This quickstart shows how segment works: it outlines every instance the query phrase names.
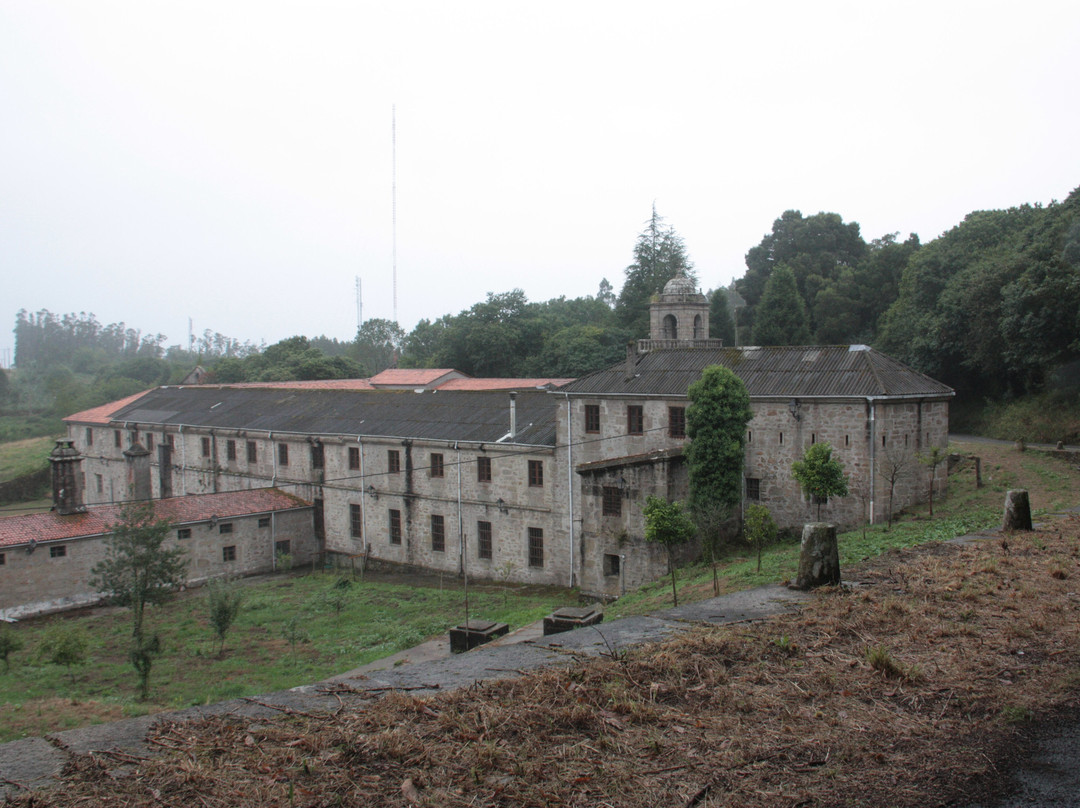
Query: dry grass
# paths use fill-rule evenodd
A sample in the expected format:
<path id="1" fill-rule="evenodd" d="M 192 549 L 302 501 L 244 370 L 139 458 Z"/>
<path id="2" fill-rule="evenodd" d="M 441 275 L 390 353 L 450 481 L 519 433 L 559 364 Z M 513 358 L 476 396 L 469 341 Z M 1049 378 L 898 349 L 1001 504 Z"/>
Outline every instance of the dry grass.
<path id="1" fill-rule="evenodd" d="M 293 715 L 255 723 L 227 717 L 160 726 L 152 741 L 163 755 L 137 763 L 137 776 L 116 774 L 114 757 L 78 757 L 65 773 L 64 788 L 44 797 L 21 796 L 14 805 L 231 806 L 235 805 L 656 806 L 944 805 L 976 799 L 997 788 L 1026 718 L 1074 705 L 1080 649 L 1080 600 L 1070 584 L 1080 569 L 1080 519 L 1069 516 L 1038 532 L 972 546 L 936 545 L 891 554 L 858 571 L 856 589 L 824 591 L 800 613 L 750 625 L 698 629 L 665 644 L 428 698 L 393 693 L 364 707 L 325 715 Z"/>

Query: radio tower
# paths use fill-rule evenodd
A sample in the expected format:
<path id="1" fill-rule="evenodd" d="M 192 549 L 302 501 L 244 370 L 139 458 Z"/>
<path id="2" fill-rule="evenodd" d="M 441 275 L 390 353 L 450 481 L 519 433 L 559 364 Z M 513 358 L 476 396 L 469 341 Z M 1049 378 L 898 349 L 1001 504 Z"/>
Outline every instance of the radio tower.
<path id="1" fill-rule="evenodd" d="M 393 320 L 396 325 L 398 321 L 397 308 L 397 283 L 396 260 L 396 103 L 392 108 L 392 259 L 393 281 Z"/>

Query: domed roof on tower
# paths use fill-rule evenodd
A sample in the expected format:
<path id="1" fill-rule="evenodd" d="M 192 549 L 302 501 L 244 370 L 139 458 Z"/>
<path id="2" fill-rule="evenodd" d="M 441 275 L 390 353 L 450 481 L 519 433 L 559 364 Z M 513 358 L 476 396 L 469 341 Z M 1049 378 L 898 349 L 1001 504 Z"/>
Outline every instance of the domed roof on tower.
<path id="1" fill-rule="evenodd" d="M 681 267 L 678 272 L 672 279 L 668 281 L 663 290 L 662 297 L 666 297 L 674 295 L 694 295 L 698 294 L 696 284 L 691 278 L 687 277 L 684 270 Z"/>

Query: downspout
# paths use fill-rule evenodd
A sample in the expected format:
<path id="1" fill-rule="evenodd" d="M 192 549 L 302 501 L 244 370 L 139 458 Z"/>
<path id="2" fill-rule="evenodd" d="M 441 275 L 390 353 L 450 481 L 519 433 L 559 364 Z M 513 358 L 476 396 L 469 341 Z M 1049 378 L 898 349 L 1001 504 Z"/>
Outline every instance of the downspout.
<path id="1" fill-rule="evenodd" d="M 869 522 L 871 525 L 875 524 L 875 503 L 876 481 L 876 413 L 875 402 L 873 398 L 867 398 L 870 409 L 869 421 L 870 445 L 870 465 Z"/>
<path id="2" fill-rule="evenodd" d="M 455 440 L 454 447 L 457 453 L 457 507 L 459 542 L 459 561 L 460 573 L 464 578 L 466 575 L 465 565 L 466 561 L 465 537 L 463 530 L 462 499 L 461 454 L 459 443 Z"/>
<path id="3" fill-rule="evenodd" d="M 517 395 L 516 392 L 510 392 L 510 439 L 513 440 L 516 438 L 516 399 Z"/>
<path id="4" fill-rule="evenodd" d="M 573 447 L 572 430 L 571 403 L 568 393 L 564 393 L 567 407 L 567 441 L 568 461 L 567 465 L 568 479 L 569 518 L 568 535 L 569 588 L 573 588 L 575 579 L 574 572 L 574 497 L 573 474 L 573 456 L 572 451 Z"/>
<path id="5" fill-rule="evenodd" d="M 363 539 L 364 561 L 362 569 L 366 573 L 366 564 L 368 556 L 368 535 L 366 521 L 366 499 L 363 487 L 364 475 L 364 457 L 362 440 L 362 436 L 357 435 L 358 450 L 360 458 L 359 467 L 361 480 L 360 485 L 361 494 L 360 498 L 361 502 L 361 520 Z"/>
<path id="6" fill-rule="evenodd" d="M 183 433 L 184 426 L 182 423 L 179 427 L 179 434 L 181 446 L 181 478 L 183 491 L 183 495 L 187 496 L 187 487 L 186 444 Z"/>
<path id="7" fill-rule="evenodd" d="M 277 482 L 277 452 L 276 447 L 273 442 L 273 434 L 271 430 L 268 434 L 269 449 L 272 457 L 272 468 L 273 470 L 271 484 L 271 488 L 276 488 Z"/>
<path id="8" fill-rule="evenodd" d="M 276 535 L 276 511 L 272 511 L 270 516 L 271 528 L 271 548 L 272 571 L 276 573 L 278 571 L 277 566 Z"/>

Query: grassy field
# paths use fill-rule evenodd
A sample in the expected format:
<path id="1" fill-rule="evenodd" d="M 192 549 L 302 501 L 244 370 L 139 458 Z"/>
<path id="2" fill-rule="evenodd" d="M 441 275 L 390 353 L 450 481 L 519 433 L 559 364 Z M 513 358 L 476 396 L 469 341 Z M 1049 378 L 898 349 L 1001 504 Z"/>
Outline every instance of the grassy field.
<path id="1" fill-rule="evenodd" d="M 270 692 L 317 681 L 400 651 L 446 631 L 464 618 L 463 590 L 456 584 L 425 586 L 343 578 L 330 574 L 269 576 L 241 582 L 245 592 L 244 608 L 227 638 L 221 658 L 208 619 L 207 593 L 200 589 L 181 593 L 163 607 L 147 611 L 148 631 L 159 633 L 165 652 L 152 667 L 150 702 L 136 701 L 136 679 L 126 653 L 132 625 L 128 609 L 102 608 L 28 621 L 0 629 L 14 634 L 24 646 L 10 657 L 10 672 L 0 672 L 0 741 L 163 710 Z M 512 629 L 535 621 L 559 606 L 577 603 L 575 593 L 555 588 L 472 586 L 469 595 L 471 615 L 509 623 Z M 40 639 L 56 625 L 73 628 L 88 641 L 87 662 L 70 670 L 39 660 Z"/>
<path id="2" fill-rule="evenodd" d="M 7 481 L 48 467 L 48 457 L 55 444 L 55 437 L 35 437 L 0 444 L 0 482 Z"/>

